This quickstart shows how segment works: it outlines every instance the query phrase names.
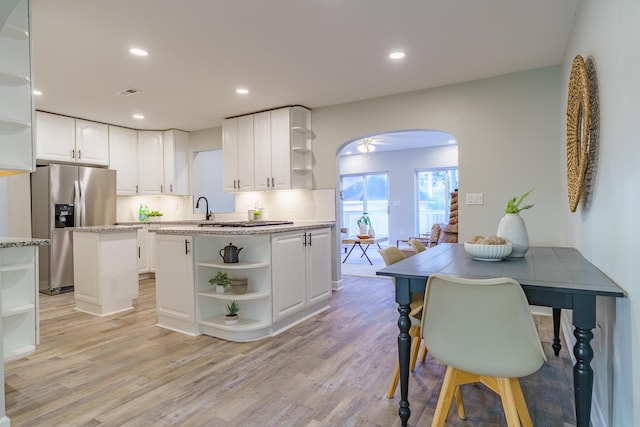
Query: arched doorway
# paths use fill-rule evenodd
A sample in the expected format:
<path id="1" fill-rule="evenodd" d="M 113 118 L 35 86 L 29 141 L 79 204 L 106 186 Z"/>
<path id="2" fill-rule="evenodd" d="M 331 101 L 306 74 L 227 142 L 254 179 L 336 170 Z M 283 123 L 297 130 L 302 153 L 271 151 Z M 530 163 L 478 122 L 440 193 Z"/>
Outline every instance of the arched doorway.
<path id="1" fill-rule="evenodd" d="M 413 129 L 365 135 L 346 142 L 338 149 L 337 158 L 338 191 L 340 196 L 336 205 L 338 228 L 346 228 L 349 235 L 354 235 L 357 227 L 356 221 L 365 209 L 371 217 L 377 236 L 389 237 L 388 244 L 396 244 L 396 241 L 428 231 L 433 223 L 448 220 L 449 192 L 457 187 L 457 144 L 454 136 L 444 131 L 421 129 Z"/>

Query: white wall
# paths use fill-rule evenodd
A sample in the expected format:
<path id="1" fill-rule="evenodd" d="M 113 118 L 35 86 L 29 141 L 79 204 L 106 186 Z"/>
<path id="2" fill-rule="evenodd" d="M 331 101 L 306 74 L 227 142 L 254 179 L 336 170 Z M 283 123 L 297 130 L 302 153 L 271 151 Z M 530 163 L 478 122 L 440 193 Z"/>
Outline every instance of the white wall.
<path id="1" fill-rule="evenodd" d="M 627 292 L 629 299 L 598 299 L 597 316 L 601 345 L 601 351 L 596 345 L 593 365 L 595 376 L 595 392 L 606 426 L 640 426 L 640 310 L 638 302 L 640 295 L 640 283 L 636 264 L 640 258 L 640 246 L 637 242 L 640 231 L 638 216 L 640 201 L 634 194 L 640 183 L 638 128 L 640 89 L 640 26 L 640 2 L 633 0 L 614 0 L 605 2 L 597 0 L 585 0 L 580 3 L 562 65 L 563 109 L 567 102 L 566 90 L 573 58 L 579 54 L 585 58 L 592 57 L 596 67 L 599 84 L 600 114 L 600 139 L 597 162 L 597 174 L 588 209 L 580 205 L 575 213 L 569 213 L 567 199 L 563 194 L 563 219 L 566 231 L 564 243 L 573 246 Z M 564 193 L 566 188 L 566 166 L 563 162 L 563 178 L 560 182 Z M 560 131 L 564 135 L 564 119 Z M 565 148 L 561 140 L 557 147 Z"/>
<path id="2" fill-rule="evenodd" d="M 7 176 L 0 176 L 0 236 L 11 237 L 31 237 L 31 211 L 30 188 L 30 174 L 24 173 L 20 174 Z"/>
<path id="3" fill-rule="evenodd" d="M 399 239 L 403 239 L 415 235 L 417 224 L 415 205 L 415 170 L 420 169 L 454 167 L 458 166 L 458 147 L 454 145 L 440 147 L 382 152 L 344 156 L 340 158 L 339 174 L 346 174 L 380 172 L 387 172 L 389 176 L 389 200 L 390 204 L 389 223 L 389 242 L 394 243 Z"/>
<path id="4" fill-rule="evenodd" d="M 532 244 L 559 244 L 561 239 L 561 207 L 565 198 L 560 188 L 561 172 L 559 160 L 563 154 L 560 144 L 560 124 L 564 113 L 561 107 L 561 73 L 560 66 L 512 74 L 434 89 L 315 109 L 313 113 L 313 130 L 316 136 L 313 143 L 315 188 L 335 188 L 338 176 L 336 154 L 342 145 L 363 135 L 409 129 L 428 129 L 445 131 L 453 135 L 458 143 L 458 162 L 460 174 L 460 199 L 465 200 L 465 193 L 484 193 L 484 205 L 459 205 L 459 238 L 463 241 L 477 234 L 494 234 L 508 199 L 535 187 L 534 193 L 527 199 L 536 207 L 523 213 Z"/>

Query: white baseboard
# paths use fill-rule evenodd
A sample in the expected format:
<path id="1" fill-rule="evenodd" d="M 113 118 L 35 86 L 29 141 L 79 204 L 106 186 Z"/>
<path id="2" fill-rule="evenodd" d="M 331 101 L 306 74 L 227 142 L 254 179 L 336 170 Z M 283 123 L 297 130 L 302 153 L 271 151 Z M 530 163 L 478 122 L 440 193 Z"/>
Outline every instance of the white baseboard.
<path id="1" fill-rule="evenodd" d="M 566 310 L 562 310 L 561 321 L 562 334 L 564 337 L 564 346 L 567 348 L 573 364 L 575 365 L 576 361 L 573 351 L 576 341 L 575 337 L 573 335 L 574 328 L 570 320 Z M 592 395 L 591 410 L 590 416 L 591 420 L 591 427 L 608 427 L 598 401 L 594 395 Z"/>

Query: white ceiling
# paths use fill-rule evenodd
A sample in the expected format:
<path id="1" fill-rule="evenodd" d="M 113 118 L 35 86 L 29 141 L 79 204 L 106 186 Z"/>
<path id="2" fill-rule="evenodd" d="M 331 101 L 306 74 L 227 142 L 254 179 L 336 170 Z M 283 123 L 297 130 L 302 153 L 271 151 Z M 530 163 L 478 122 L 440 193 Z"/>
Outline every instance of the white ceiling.
<path id="1" fill-rule="evenodd" d="M 190 131 L 220 125 L 222 118 L 281 106 L 299 104 L 314 108 L 444 85 L 559 64 L 579 0 L 541 0 L 529 1 L 495 0 L 472 1 L 466 0 L 227 0 L 32 0 L 32 35 L 34 54 L 34 87 L 44 92 L 36 100 L 36 109 L 140 129 L 177 128 Z M 145 58 L 132 57 L 127 50 L 133 46 L 145 48 L 151 53 Z M 394 49 L 405 50 L 407 57 L 399 62 L 386 57 Z M 131 87 L 143 91 L 125 98 L 114 92 Z M 241 85 L 250 89 L 250 95 L 238 96 L 234 90 Z M 134 112 L 146 115 L 143 122 L 131 118 Z"/>

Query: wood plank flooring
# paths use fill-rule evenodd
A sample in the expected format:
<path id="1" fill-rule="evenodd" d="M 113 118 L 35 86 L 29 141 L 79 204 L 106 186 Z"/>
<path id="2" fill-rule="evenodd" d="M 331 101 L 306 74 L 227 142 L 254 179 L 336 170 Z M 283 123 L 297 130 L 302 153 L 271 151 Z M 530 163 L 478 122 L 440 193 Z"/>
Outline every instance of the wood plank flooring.
<path id="1" fill-rule="evenodd" d="M 396 359 L 397 314 L 391 282 L 385 278 L 343 276 L 344 290 L 334 293 L 330 310 L 275 337 L 251 343 L 231 343 L 206 336 L 190 337 L 156 327 L 154 280 L 141 281 L 140 298 L 134 301 L 135 309 L 121 314 L 100 318 L 74 311 L 73 295 L 40 296 L 41 344 L 32 356 L 5 364 L 6 411 L 13 426 L 288 426 L 385 426 L 400 426 L 397 414 L 399 390 L 393 400 L 384 397 Z M 565 347 L 557 359 L 551 351 L 551 319 L 546 317 L 535 317 L 548 361 L 539 372 L 522 380 L 522 386 L 535 426 L 575 426 L 573 402 L 571 363 Z M 429 356 L 425 364 L 419 364 L 410 379 L 411 426 L 428 426 L 431 422 L 445 367 Z M 468 421 L 459 420 L 452 409 L 447 421 L 450 426 L 506 426 L 498 397 L 482 386 L 469 385 L 462 388 Z"/>

